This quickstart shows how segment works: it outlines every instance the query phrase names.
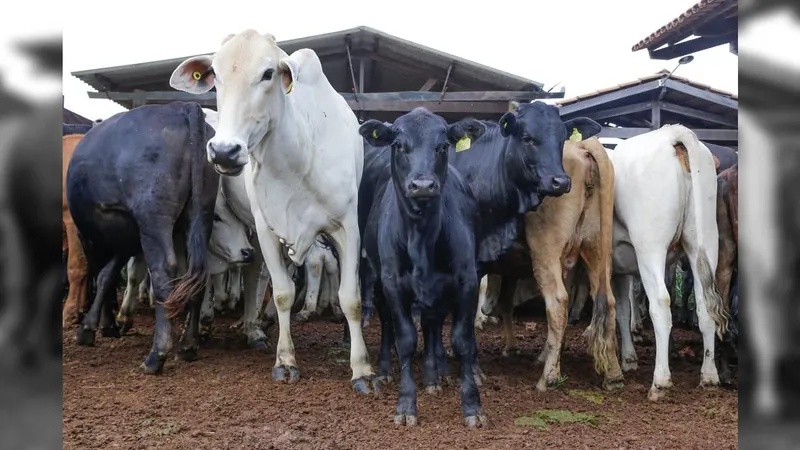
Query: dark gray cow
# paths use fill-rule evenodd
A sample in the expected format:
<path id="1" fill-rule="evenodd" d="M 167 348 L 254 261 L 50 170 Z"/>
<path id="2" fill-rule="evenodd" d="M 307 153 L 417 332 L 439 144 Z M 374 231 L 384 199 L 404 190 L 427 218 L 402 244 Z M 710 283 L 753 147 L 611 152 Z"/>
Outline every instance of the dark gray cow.
<path id="1" fill-rule="evenodd" d="M 204 120 L 203 112 L 197 103 L 176 102 L 168 105 L 148 105 L 118 114 L 98 124 L 76 147 L 67 174 L 67 201 L 74 221 L 80 233 L 91 274 L 97 278 L 97 294 L 78 331 L 78 344 L 93 345 L 100 314 L 102 310 L 102 335 L 118 338 L 119 330 L 115 321 L 116 290 L 121 270 L 131 258 L 143 251 L 151 276 L 155 300 L 156 323 L 152 348 L 141 368 L 147 373 L 160 373 L 172 344 L 170 318 L 179 314 L 188 301 L 192 300 L 189 323 L 181 341 L 178 355 L 185 360 L 195 359 L 198 346 L 198 321 L 200 300 L 207 278 L 207 253 L 220 177 L 205 160 L 205 144 L 214 131 Z M 189 270 L 173 288 L 172 281 L 179 276 L 179 267 L 185 260 L 180 251 L 185 244 Z"/>

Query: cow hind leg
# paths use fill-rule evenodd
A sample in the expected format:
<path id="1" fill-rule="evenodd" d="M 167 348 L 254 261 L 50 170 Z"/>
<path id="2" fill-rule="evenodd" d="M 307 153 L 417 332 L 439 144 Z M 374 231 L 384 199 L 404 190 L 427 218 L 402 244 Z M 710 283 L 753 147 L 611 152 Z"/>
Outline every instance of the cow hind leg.
<path id="1" fill-rule="evenodd" d="M 77 332 L 77 341 L 78 345 L 87 346 L 93 346 L 95 342 L 96 332 L 98 325 L 100 312 L 107 296 L 115 294 L 115 289 L 114 282 L 117 278 L 113 275 L 119 276 L 119 273 L 127 261 L 127 258 L 122 258 L 118 256 L 114 256 L 109 259 L 104 258 L 99 263 L 104 265 L 97 275 L 97 284 L 96 295 L 88 312 L 84 317 L 81 325 Z"/>
<path id="2" fill-rule="evenodd" d="M 141 287 L 147 276 L 147 266 L 142 254 L 130 259 L 127 264 L 127 272 L 128 276 L 127 285 L 125 290 L 124 299 L 116 318 L 117 323 L 121 330 L 121 334 L 126 334 L 133 326 L 133 318 L 137 305 L 134 299 L 134 288 L 139 291 L 138 297 L 141 298 Z"/>
<path id="3" fill-rule="evenodd" d="M 374 305 L 377 310 L 381 328 L 381 338 L 380 349 L 378 359 L 378 378 L 381 383 L 392 383 L 392 352 L 395 347 L 395 337 L 391 314 L 382 291 L 382 287 L 378 281 L 375 286 Z"/>
<path id="4" fill-rule="evenodd" d="M 626 297 L 630 299 L 629 327 L 630 333 L 634 343 L 641 343 L 644 341 L 643 337 L 644 297 L 646 297 L 640 278 L 635 277 L 629 281 L 626 288 L 628 293 Z"/>
<path id="5" fill-rule="evenodd" d="M 155 317 L 155 325 L 152 345 L 147 357 L 140 367 L 145 374 L 157 374 L 161 373 L 168 354 L 173 345 L 171 324 L 164 303 L 173 288 L 172 283 L 177 277 L 178 268 L 172 234 L 172 226 L 165 224 L 159 226 L 153 225 L 153 230 L 141 228 L 141 243 L 145 260 L 149 270 L 154 295 Z"/>
<path id="6" fill-rule="evenodd" d="M 85 311 L 85 305 L 88 295 L 88 266 L 81 242 L 79 238 L 77 229 L 74 223 L 65 224 L 68 244 L 68 249 L 67 274 L 69 285 L 69 290 L 66 302 L 62 311 L 62 317 L 63 327 L 66 328 L 78 322 L 79 311 Z"/>
<path id="7" fill-rule="evenodd" d="M 227 284 L 229 271 L 226 271 L 218 274 L 212 275 L 211 279 L 214 286 L 214 308 L 217 313 L 223 314 L 229 298 L 229 292 Z"/>
<path id="8" fill-rule="evenodd" d="M 721 315 L 727 318 L 727 312 L 725 312 L 723 302 L 715 283 L 713 270 L 710 265 L 704 248 L 697 249 L 687 245 L 687 252 L 692 272 L 696 281 L 694 286 L 696 309 L 699 327 L 702 334 L 704 350 L 700 386 L 718 386 L 720 382 L 715 360 L 715 332 L 716 326 L 713 314 Z M 719 312 L 713 311 L 714 307 L 720 310 Z"/>
<path id="9" fill-rule="evenodd" d="M 322 275 L 324 266 L 322 258 L 317 251 L 317 249 L 312 247 L 312 250 L 309 255 L 310 257 L 306 259 L 307 270 L 306 271 L 306 295 L 302 310 L 295 315 L 295 320 L 299 322 L 303 322 L 307 321 L 316 314 L 319 299 L 322 280 Z"/>
<path id="10" fill-rule="evenodd" d="M 615 304 L 617 325 L 620 337 L 621 369 L 625 372 L 638 370 L 638 360 L 634 344 L 631 327 L 632 304 L 636 301 L 633 294 L 632 286 L 635 280 L 635 276 L 631 275 L 613 275 L 611 281 L 614 294 L 616 300 Z"/>
<path id="11" fill-rule="evenodd" d="M 258 251 L 254 261 L 250 264 L 242 268 L 243 296 L 244 306 L 244 310 L 242 322 L 242 333 L 246 336 L 248 346 L 253 349 L 258 350 L 265 350 L 268 348 L 266 336 L 261 327 L 260 313 L 262 309 L 266 290 L 269 280 L 269 274 L 260 251 Z"/>
<path id="12" fill-rule="evenodd" d="M 215 313 L 214 304 L 213 285 L 211 282 L 211 278 L 210 276 L 208 282 L 205 287 L 199 315 L 199 328 L 198 332 L 200 341 L 202 343 L 207 343 L 211 337 L 213 329 L 213 321 Z"/>
<path id="13" fill-rule="evenodd" d="M 360 237 L 357 222 L 353 217 L 351 220 L 345 220 L 343 226 L 331 234 L 340 257 L 340 283 L 338 293 L 340 304 L 347 321 L 350 338 L 350 360 L 352 372 L 351 384 L 357 392 L 366 394 L 370 392 L 369 383 L 377 392 L 379 384 L 369 361 L 361 326 L 361 302 L 359 285 Z"/>

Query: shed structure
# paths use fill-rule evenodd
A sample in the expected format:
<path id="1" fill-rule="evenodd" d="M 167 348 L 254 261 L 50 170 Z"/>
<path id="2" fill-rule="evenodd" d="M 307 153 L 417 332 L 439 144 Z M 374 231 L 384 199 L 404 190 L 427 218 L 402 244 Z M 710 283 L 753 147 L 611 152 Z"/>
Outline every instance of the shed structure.
<path id="1" fill-rule="evenodd" d="M 701 0 L 682 14 L 635 44 L 632 48 L 633 52 L 647 49 L 651 59 L 668 60 L 680 57 L 725 44 L 729 44 L 731 53 L 738 55 L 738 0 Z"/>
<path id="2" fill-rule="evenodd" d="M 565 120 L 580 116 L 592 118 L 604 127 L 598 137 L 625 139 L 657 129 L 666 124 L 680 123 L 692 129 L 702 141 L 738 149 L 738 96 L 685 78 L 671 75 L 666 71 L 661 71 L 653 75 L 574 97 L 558 102 L 561 116 Z"/>
<path id="3" fill-rule="evenodd" d="M 482 119 L 495 120 L 508 110 L 510 101 L 526 102 L 539 98 L 563 98 L 563 91 L 556 93 L 544 92 L 542 83 L 518 76 L 402 39 L 368 27 L 363 26 L 342 31 L 279 42 L 279 46 L 289 54 L 301 48 L 312 48 L 320 58 L 324 72 L 334 88 L 347 100 L 350 106 L 362 120 L 373 119 L 391 121 L 418 106 L 423 106 L 451 121 L 469 116 Z M 169 78 L 174 69 L 189 56 L 179 58 L 113 67 L 72 72 L 73 75 L 99 92 L 89 92 L 89 97 L 109 99 L 128 109 L 145 104 L 161 104 L 180 100 L 197 102 L 206 107 L 216 109 L 216 94 L 213 90 L 205 94 L 195 95 L 174 90 L 169 85 Z"/>

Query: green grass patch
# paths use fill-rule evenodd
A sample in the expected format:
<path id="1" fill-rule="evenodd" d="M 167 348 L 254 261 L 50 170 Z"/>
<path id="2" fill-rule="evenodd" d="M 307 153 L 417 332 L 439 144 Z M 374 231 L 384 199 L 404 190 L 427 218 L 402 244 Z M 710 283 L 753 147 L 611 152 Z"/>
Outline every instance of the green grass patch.
<path id="1" fill-rule="evenodd" d="M 568 410 L 540 410 L 535 412 L 532 416 L 521 416 L 516 418 L 514 422 L 516 426 L 532 426 L 542 431 L 547 431 L 551 424 L 560 424 L 579 423 L 588 424 L 594 426 L 598 425 L 599 421 L 597 417 L 591 414 L 583 413 L 574 413 Z"/>
<path id="2" fill-rule="evenodd" d="M 591 402 L 595 404 L 599 405 L 604 403 L 605 398 L 602 394 L 598 393 L 578 390 L 569 390 L 568 395 L 572 397 L 577 397 L 582 398 Z"/>

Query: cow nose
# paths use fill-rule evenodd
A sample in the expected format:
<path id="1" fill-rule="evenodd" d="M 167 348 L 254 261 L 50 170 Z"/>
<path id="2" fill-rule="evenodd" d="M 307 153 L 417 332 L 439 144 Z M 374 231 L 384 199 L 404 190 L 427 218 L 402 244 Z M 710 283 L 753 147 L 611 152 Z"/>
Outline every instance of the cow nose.
<path id="1" fill-rule="evenodd" d="M 429 197 L 433 196 L 437 194 L 437 184 L 434 180 L 428 179 L 415 179 L 410 182 L 409 190 L 411 197 L 417 198 L 424 197 Z"/>
<path id="2" fill-rule="evenodd" d="M 568 193 L 571 189 L 571 181 L 569 177 L 566 176 L 562 177 L 554 177 L 551 184 L 551 188 L 554 193 L 561 194 Z"/>
<path id="3" fill-rule="evenodd" d="M 241 250 L 242 257 L 244 262 L 249 263 L 253 261 L 254 257 L 254 249 L 250 248 L 246 248 Z"/>
<path id="4" fill-rule="evenodd" d="M 213 161 L 218 164 L 231 163 L 235 162 L 242 149 L 241 145 L 237 144 L 219 143 L 209 142 L 209 148 L 211 151 Z"/>

